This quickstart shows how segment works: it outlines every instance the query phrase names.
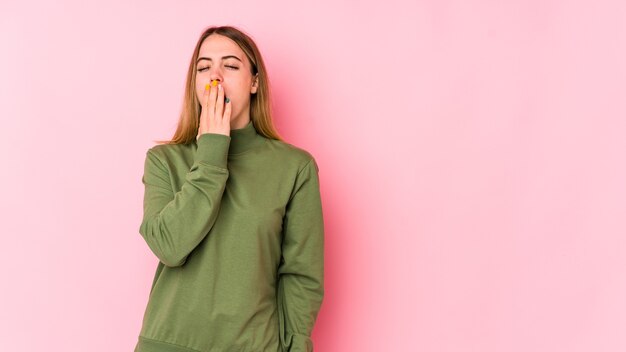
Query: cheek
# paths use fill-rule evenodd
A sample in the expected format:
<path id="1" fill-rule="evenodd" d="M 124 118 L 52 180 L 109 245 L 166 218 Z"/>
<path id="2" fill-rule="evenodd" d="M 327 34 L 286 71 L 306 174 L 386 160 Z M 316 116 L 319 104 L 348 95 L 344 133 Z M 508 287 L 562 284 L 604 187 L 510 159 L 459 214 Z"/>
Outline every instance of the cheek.
<path id="1" fill-rule="evenodd" d="M 205 84 L 209 82 L 208 81 L 206 78 L 206 77 L 197 76 L 196 78 L 195 87 L 197 97 L 200 99 L 204 93 Z"/>
<path id="2" fill-rule="evenodd" d="M 196 87 L 196 96 L 199 102 L 202 100 L 202 96 L 204 95 L 204 85 L 200 84 L 197 84 Z"/>
<path id="3" fill-rule="evenodd" d="M 225 88 L 225 92 L 226 96 L 235 98 L 239 101 L 241 101 L 249 98 L 250 93 L 245 84 L 239 84 Z"/>

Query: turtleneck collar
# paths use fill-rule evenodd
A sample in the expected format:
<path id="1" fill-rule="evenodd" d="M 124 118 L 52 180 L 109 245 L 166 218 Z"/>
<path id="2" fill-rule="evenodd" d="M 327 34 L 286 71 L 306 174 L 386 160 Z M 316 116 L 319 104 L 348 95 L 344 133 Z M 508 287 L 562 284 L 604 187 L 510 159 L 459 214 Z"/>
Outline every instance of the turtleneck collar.
<path id="1" fill-rule="evenodd" d="M 242 128 L 230 130 L 230 141 L 228 155 L 231 156 L 244 153 L 255 147 L 262 145 L 264 142 L 264 137 L 258 133 L 252 121 L 250 120 L 247 125 Z M 192 142 L 195 148 L 197 148 L 197 141 L 195 138 Z"/>
<path id="2" fill-rule="evenodd" d="M 254 126 L 252 121 L 250 120 L 247 125 L 242 128 L 236 129 L 231 129 L 230 134 L 231 139 L 228 154 L 231 155 L 240 154 L 245 152 L 263 143 L 263 139 L 261 135 L 259 135 Z"/>

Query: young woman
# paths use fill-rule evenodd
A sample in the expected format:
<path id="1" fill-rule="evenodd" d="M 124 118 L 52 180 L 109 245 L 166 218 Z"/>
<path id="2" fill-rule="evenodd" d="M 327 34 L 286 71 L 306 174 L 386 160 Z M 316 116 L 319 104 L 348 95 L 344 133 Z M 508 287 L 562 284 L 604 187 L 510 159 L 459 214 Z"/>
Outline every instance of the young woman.
<path id="1" fill-rule="evenodd" d="M 233 26 L 207 28 L 198 39 L 189 67 L 182 112 L 172 141 L 163 141 L 147 150 L 142 181 L 145 186 L 143 216 L 139 231 L 152 252 L 159 259 L 135 352 L 226 352 L 313 351 L 311 333 L 323 300 L 324 231 L 317 163 L 310 153 L 283 141 L 276 132 L 271 119 L 269 82 L 265 66 L 257 46 L 249 36 Z"/>

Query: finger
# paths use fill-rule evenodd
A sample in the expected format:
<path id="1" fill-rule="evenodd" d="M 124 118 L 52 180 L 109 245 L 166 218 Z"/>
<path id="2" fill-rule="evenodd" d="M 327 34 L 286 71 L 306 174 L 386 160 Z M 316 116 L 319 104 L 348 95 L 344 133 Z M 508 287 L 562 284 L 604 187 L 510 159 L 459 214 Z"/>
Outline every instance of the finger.
<path id="1" fill-rule="evenodd" d="M 232 109 L 232 103 L 228 97 L 228 102 L 225 103 L 224 114 L 223 118 L 227 121 L 228 121 L 229 123 Z"/>
<path id="2" fill-rule="evenodd" d="M 223 117 L 224 103 L 224 92 L 223 88 L 221 84 L 218 84 L 218 92 L 217 97 L 216 108 L 215 113 L 217 118 L 221 118 Z"/>
<path id="3" fill-rule="evenodd" d="M 206 124 L 207 115 L 209 108 L 209 100 L 210 84 L 205 84 L 205 89 L 203 95 L 202 103 L 202 107 L 200 119 L 200 123 L 205 124 Z"/>
<path id="4" fill-rule="evenodd" d="M 201 103 L 202 109 L 201 114 L 201 118 L 204 114 L 205 116 L 208 109 L 208 100 L 210 88 L 210 84 L 207 83 L 205 86 Z"/>
<path id="5" fill-rule="evenodd" d="M 212 121 L 215 115 L 215 110 L 217 94 L 217 80 L 212 80 L 211 84 L 208 101 L 208 115 L 207 115 Z"/>

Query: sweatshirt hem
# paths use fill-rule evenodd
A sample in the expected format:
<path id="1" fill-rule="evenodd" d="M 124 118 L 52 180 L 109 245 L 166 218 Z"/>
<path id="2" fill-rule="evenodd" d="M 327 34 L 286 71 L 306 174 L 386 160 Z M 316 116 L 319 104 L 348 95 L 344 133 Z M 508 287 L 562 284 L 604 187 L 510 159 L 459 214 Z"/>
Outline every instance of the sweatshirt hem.
<path id="1" fill-rule="evenodd" d="M 140 335 L 138 338 L 138 342 L 133 352 L 261 352 L 259 351 L 255 351 L 245 347 L 230 347 L 225 349 L 219 348 L 211 348 L 207 350 L 199 350 L 177 344 L 145 337 Z M 279 352 L 283 350 L 279 348 Z"/>
<path id="2" fill-rule="evenodd" d="M 202 351 L 179 345 L 172 343 L 167 342 L 153 339 L 142 336 L 139 336 L 139 340 L 134 352 L 202 352 Z"/>

